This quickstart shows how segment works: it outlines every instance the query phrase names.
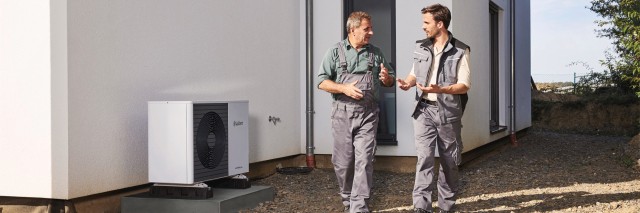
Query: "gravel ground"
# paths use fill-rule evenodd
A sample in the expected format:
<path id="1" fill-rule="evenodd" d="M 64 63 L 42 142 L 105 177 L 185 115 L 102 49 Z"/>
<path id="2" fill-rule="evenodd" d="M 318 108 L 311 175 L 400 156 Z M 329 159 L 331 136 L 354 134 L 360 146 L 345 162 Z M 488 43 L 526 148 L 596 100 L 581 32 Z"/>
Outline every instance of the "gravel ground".
<path id="1" fill-rule="evenodd" d="M 629 141 L 630 137 L 582 135 L 530 130 L 525 137 L 519 138 L 517 147 L 507 145 L 461 166 L 461 191 L 455 211 L 464 212 L 640 212 L 640 172 L 630 167 L 628 159 L 622 155 L 624 145 Z M 276 191 L 275 201 L 262 203 L 257 207 L 242 212 L 342 212 L 335 176 L 332 169 L 316 169 L 308 174 L 302 175 L 289 175 L 277 174 L 258 180 L 254 180 L 252 184 L 273 186 Z M 374 186 L 370 208 L 375 212 L 412 212 L 411 192 L 413 185 L 413 173 L 394 173 L 374 170 Z"/>

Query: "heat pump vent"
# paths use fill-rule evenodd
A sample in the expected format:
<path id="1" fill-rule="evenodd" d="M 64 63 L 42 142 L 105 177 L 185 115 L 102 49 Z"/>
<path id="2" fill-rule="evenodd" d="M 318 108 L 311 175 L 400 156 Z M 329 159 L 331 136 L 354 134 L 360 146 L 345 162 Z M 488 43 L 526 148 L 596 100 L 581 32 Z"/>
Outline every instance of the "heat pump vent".
<path id="1" fill-rule="evenodd" d="M 229 125 L 224 121 L 228 121 L 228 104 L 199 104 L 194 106 L 194 133 L 195 137 L 194 144 L 194 156 L 198 156 L 194 160 L 194 171 L 197 175 L 195 181 L 203 181 L 226 176 L 228 168 L 228 156 L 227 147 L 228 143 L 226 127 Z"/>

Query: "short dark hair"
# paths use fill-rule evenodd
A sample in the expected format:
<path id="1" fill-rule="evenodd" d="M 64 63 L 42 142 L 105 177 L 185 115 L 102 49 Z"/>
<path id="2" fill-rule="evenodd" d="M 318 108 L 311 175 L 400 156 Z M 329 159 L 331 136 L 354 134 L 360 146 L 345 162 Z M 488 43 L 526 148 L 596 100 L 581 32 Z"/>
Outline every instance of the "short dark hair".
<path id="1" fill-rule="evenodd" d="M 421 10 L 422 14 L 430 13 L 434 16 L 434 20 L 437 21 L 441 21 L 444 23 L 445 29 L 448 29 L 451 19 L 451 13 L 449 9 L 447 7 L 440 4 L 434 4 L 424 8 Z"/>

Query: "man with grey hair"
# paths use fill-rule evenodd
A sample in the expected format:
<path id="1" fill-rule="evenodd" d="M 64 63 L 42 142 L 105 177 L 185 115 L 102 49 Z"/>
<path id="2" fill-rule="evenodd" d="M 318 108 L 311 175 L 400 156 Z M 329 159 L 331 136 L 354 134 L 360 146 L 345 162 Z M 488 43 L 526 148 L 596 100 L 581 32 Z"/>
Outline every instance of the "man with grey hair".
<path id="1" fill-rule="evenodd" d="M 469 46 L 454 37 L 447 29 L 451 19 L 451 14 L 448 8 L 439 4 L 435 4 L 421 9 L 423 20 L 422 27 L 426 34 L 427 38 L 416 42 L 413 65 L 412 69 L 405 79 L 397 79 L 399 88 L 406 90 L 417 85 L 414 112 L 413 110 L 415 142 L 418 159 L 413 192 L 413 202 L 416 213 L 432 212 L 432 194 L 435 190 L 438 194 L 438 206 L 441 212 L 447 212 L 451 211 L 455 203 L 459 187 L 458 166 L 461 162 L 461 154 L 463 147 L 461 136 L 461 120 L 467 100 L 467 92 L 470 87 Z M 440 162 L 437 186 L 433 183 L 436 145 L 438 147 L 439 161 Z"/>
<path id="2" fill-rule="evenodd" d="M 394 83 L 394 71 L 390 66 L 379 48 L 369 44 L 369 40 L 373 34 L 370 16 L 364 12 L 358 11 L 350 14 L 346 26 L 348 33 L 348 37 L 329 49 L 325 55 L 318 74 L 318 88 L 332 94 L 334 101 L 332 105 L 332 130 L 334 139 L 332 161 L 340 190 L 340 194 L 345 211 L 354 212 L 369 212 L 368 203 L 372 186 L 373 159 L 376 148 L 376 138 L 379 110 L 377 102 L 379 86 L 391 87 Z"/>

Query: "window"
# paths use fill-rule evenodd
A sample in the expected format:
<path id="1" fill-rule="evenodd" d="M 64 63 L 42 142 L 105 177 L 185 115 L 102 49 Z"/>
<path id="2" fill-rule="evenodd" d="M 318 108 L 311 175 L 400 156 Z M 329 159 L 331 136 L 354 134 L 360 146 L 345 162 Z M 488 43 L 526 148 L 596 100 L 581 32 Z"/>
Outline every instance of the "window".
<path id="1" fill-rule="evenodd" d="M 396 71 L 396 68 L 394 64 L 396 55 L 395 53 L 396 47 L 395 40 L 395 0 L 378 0 L 374 1 L 362 0 L 343 0 L 344 7 L 343 24 L 341 28 L 344 33 L 343 38 L 347 38 L 347 33 L 345 29 L 346 24 L 346 20 L 351 12 L 356 11 L 364 11 L 372 16 L 372 20 L 374 35 L 371 39 L 370 42 L 381 49 L 386 58 Z M 377 142 L 378 145 L 397 145 L 396 134 L 396 86 L 392 87 L 384 87 L 379 91 L 378 104 L 380 108 Z"/>
<path id="2" fill-rule="evenodd" d="M 502 9 L 491 1 L 489 6 L 490 20 L 490 46 L 491 74 L 490 81 L 491 89 L 490 93 L 491 97 L 490 116 L 490 129 L 491 133 L 494 133 L 506 130 L 506 126 L 501 125 L 500 114 L 501 110 L 500 105 L 501 94 L 500 71 L 500 51 L 499 26 L 500 28 L 499 16 Z"/>

